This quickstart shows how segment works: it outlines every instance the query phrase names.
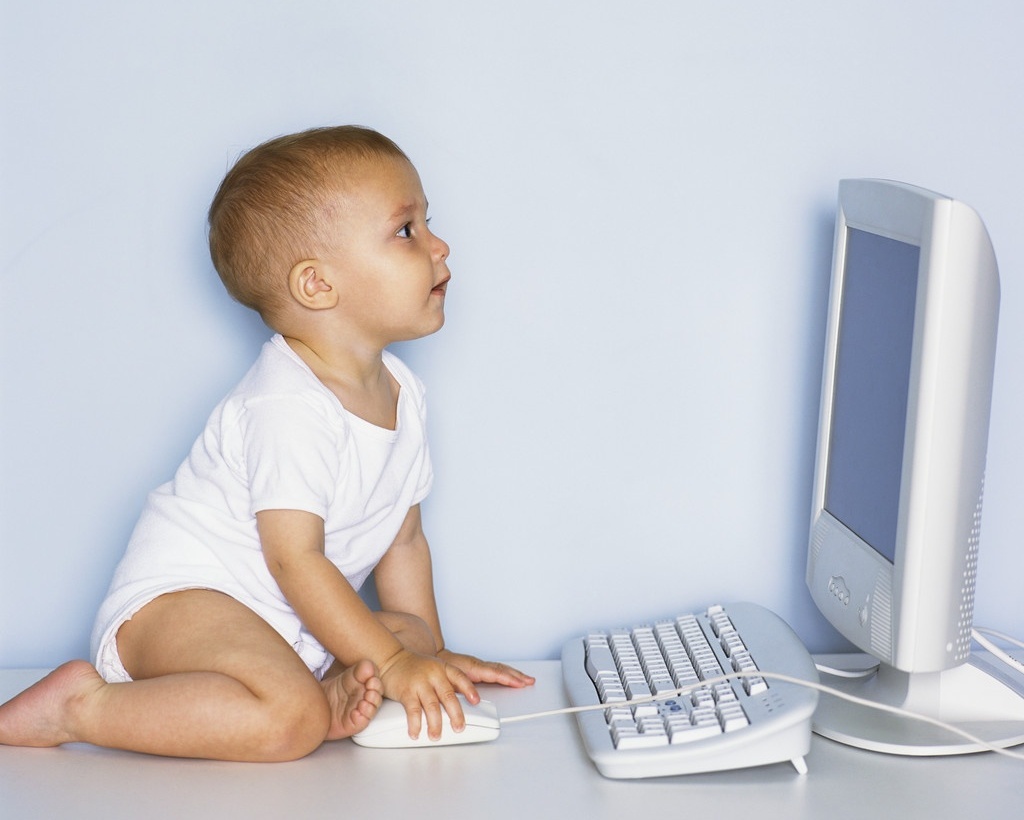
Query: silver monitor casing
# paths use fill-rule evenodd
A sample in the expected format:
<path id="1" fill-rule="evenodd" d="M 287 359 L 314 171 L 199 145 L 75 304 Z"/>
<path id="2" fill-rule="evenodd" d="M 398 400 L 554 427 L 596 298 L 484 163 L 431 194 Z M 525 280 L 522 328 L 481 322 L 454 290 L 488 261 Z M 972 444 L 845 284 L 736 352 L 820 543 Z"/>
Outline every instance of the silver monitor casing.
<path id="1" fill-rule="evenodd" d="M 837 693 L 823 693 L 813 719 L 814 732 L 842 743 L 879 752 L 907 755 L 961 754 L 1024 744 L 1024 665 L 995 662 L 992 655 L 970 651 L 999 301 L 998 269 L 988 235 L 978 215 L 963 203 L 919 188 L 882 180 L 845 180 L 840 183 L 806 579 L 812 598 L 825 617 L 864 653 L 816 657 L 823 682 Z M 895 540 L 890 561 L 825 510 L 848 228 L 854 228 L 915 245 L 920 249 Z"/>
<path id="2" fill-rule="evenodd" d="M 939 671 L 960 665 L 969 657 L 1000 291 L 996 258 L 981 218 L 965 204 L 920 188 L 884 180 L 843 180 L 840 184 L 821 399 L 811 527 L 806 580 L 814 602 L 827 619 L 853 644 L 888 665 L 907 672 Z M 889 561 L 825 510 L 825 497 L 848 228 L 856 228 L 920 247 L 909 387 L 894 562 Z"/>

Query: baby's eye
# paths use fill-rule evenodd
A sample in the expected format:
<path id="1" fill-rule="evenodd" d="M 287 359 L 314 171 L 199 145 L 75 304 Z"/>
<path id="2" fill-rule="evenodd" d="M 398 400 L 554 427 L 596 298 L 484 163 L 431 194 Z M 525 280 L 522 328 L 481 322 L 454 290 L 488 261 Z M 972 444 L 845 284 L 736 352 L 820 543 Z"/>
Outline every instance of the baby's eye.
<path id="1" fill-rule="evenodd" d="M 411 238 L 411 223 L 407 223 L 402 226 L 395 235 L 401 238 Z"/>

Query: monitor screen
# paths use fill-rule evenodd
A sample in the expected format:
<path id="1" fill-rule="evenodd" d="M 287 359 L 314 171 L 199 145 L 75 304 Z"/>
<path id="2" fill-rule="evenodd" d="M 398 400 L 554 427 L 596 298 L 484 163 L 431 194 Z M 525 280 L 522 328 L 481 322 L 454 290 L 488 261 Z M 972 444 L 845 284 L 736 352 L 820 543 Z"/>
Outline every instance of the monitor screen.
<path id="1" fill-rule="evenodd" d="M 894 563 L 905 436 L 920 252 L 917 246 L 859 229 L 848 228 L 842 298 L 843 310 L 838 340 L 825 502 L 826 509 L 870 546 Z"/>

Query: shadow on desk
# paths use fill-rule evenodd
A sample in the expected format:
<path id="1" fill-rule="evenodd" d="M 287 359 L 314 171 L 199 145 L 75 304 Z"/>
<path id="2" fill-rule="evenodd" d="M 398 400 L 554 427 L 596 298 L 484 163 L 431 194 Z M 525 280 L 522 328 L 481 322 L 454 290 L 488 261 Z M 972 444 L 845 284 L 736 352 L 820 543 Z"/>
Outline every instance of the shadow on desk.
<path id="1" fill-rule="evenodd" d="M 95 818 L 280 818 L 342 813 L 346 817 L 405 818 L 443 816 L 449 818 L 637 818 L 645 812 L 666 811 L 668 817 L 681 818 L 692 812 L 714 816 L 747 815 L 761 820 L 899 818 L 971 817 L 1018 811 L 1024 765 L 989 753 L 949 758 L 904 758 L 859 751 L 815 737 L 807 761 L 810 773 L 801 777 L 789 763 L 713 774 L 635 781 L 607 780 L 597 773 L 585 754 L 572 716 L 562 715 L 504 726 L 500 737 L 491 743 L 430 749 L 367 749 L 348 741 L 330 742 L 302 761 L 276 764 L 246 764 L 161 758 L 74 744 L 52 749 L 23 749 L 0 746 L 0 818 L 18 820 L 73 815 L 84 820 Z M 538 677 L 536 685 L 524 691 L 482 686 L 483 696 L 495 702 L 503 717 L 565 707 L 558 661 L 516 662 L 516 666 Z M 44 670 L 0 671 L 0 703 L 43 676 Z"/>

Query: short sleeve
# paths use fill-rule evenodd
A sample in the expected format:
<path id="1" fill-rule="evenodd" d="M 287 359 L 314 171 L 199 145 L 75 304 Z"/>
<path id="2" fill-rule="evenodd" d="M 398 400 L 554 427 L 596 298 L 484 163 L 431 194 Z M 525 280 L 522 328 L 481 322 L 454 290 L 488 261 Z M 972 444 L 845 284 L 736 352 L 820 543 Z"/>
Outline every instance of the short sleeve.
<path id="1" fill-rule="evenodd" d="M 249 484 L 252 514 L 269 509 L 292 509 L 308 511 L 325 519 L 341 480 L 338 439 L 338 426 L 328 423 L 323 408 L 306 399 L 286 396 L 263 397 L 248 404 L 240 419 L 245 473 Z"/>

